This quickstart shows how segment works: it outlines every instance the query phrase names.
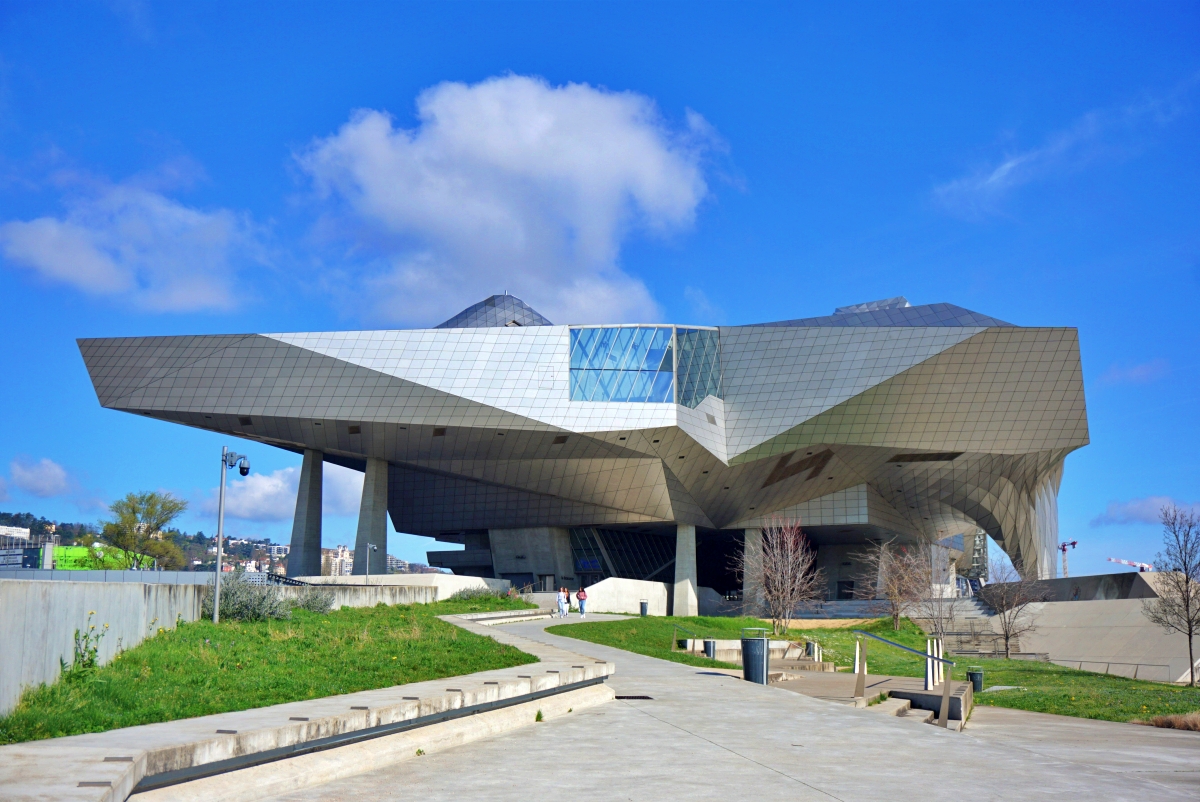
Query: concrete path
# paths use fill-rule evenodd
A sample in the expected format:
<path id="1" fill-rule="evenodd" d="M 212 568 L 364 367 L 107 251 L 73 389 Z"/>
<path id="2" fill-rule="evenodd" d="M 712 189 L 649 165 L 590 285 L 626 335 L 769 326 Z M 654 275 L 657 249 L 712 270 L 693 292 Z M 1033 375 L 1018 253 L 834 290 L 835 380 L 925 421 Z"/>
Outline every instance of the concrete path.
<path id="1" fill-rule="evenodd" d="M 1039 760 L 1059 762 L 1078 767 L 1096 768 L 1119 776 L 1112 781 L 1123 784 L 1132 778 L 1146 779 L 1187 792 L 1193 799 L 1200 798 L 1200 733 L 1037 713 L 976 705 L 964 734 L 988 745 L 996 745 L 1028 752 Z"/>
<path id="2" fill-rule="evenodd" d="M 1097 761 L 1075 761 L 1051 751 L 1037 752 L 1000 738 L 972 737 L 770 687 L 757 686 L 725 675 L 546 634 L 543 628 L 561 621 L 551 620 L 505 626 L 504 630 L 616 663 L 617 673 L 608 680 L 618 695 L 646 695 L 653 699 L 619 701 L 508 735 L 274 799 L 289 802 L 320 799 L 525 800 L 540 797 L 565 797 L 592 800 L 806 800 L 1010 800 L 1016 799 L 1193 800 L 1196 790 L 1173 780 L 1127 772 L 1117 778 Z"/>

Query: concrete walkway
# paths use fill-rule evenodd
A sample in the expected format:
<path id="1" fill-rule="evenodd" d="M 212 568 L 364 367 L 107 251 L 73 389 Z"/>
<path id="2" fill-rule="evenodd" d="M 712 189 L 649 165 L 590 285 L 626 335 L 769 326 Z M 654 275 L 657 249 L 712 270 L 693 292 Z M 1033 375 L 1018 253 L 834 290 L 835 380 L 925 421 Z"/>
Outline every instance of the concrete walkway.
<path id="1" fill-rule="evenodd" d="M 1026 751 L 1040 761 L 1062 763 L 1077 767 L 1095 768 L 1117 776 L 1111 781 L 1123 784 L 1132 778 L 1149 780 L 1184 791 L 1194 799 L 1200 798 L 1200 733 L 1085 719 L 985 706 L 976 704 L 964 734 L 985 744 Z"/>
<path id="2" fill-rule="evenodd" d="M 754 798 L 773 800 L 1010 800 L 1016 799 L 1193 800 L 1197 790 L 1179 779 L 1127 772 L 1116 778 L 1099 760 L 1071 760 L 1070 749 L 1038 751 L 1005 740 L 996 727 L 994 737 L 960 734 L 774 688 L 758 686 L 721 674 L 546 634 L 543 627 L 563 622 L 551 620 L 505 626 L 506 631 L 617 663 L 617 673 L 608 680 L 618 695 L 645 695 L 653 699 L 619 701 L 508 735 L 274 799 L 291 801 L 323 799 L 524 800 L 537 797 L 567 797 L 594 800 L 732 800 Z M 1181 740 L 1175 745 L 1200 762 L 1200 740 L 1191 753 Z M 1121 749 L 1124 743 L 1117 737 L 1109 748 Z"/>

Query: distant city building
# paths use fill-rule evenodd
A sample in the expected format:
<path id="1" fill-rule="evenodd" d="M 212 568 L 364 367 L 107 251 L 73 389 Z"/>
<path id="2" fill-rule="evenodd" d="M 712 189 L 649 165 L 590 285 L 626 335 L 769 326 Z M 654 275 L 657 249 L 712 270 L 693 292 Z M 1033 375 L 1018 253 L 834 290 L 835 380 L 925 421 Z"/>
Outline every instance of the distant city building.
<path id="1" fill-rule="evenodd" d="M 387 573 L 407 573 L 409 565 L 408 562 L 388 553 L 387 558 Z"/>
<path id="2" fill-rule="evenodd" d="M 0 537 L 9 537 L 24 540 L 29 540 L 31 529 L 11 526 L 0 526 Z"/>
<path id="3" fill-rule="evenodd" d="M 273 544 L 268 546 L 267 551 L 270 557 L 274 559 L 279 559 L 287 556 L 290 550 L 290 546 L 286 545 L 281 545 Z"/>
<path id="4" fill-rule="evenodd" d="M 351 575 L 353 571 L 353 550 L 344 545 L 339 545 L 334 548 L 321 550 L 322 558 L 321 575 L 334 576 Z"/>

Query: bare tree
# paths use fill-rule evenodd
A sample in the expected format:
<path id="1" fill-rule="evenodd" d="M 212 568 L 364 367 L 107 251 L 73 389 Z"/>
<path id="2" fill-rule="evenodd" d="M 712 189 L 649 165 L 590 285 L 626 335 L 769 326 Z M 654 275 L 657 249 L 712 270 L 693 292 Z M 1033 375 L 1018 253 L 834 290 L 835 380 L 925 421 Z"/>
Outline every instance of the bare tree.
<path id="1" fill-rule="evenodd" d="M 900 619 L 920 600 L 923 591 L 922 582 L 925 575 L 918 549 L 902 545 L 897 545 L 890 541 L 882 541 L 867 550 L 852 556 L 863 568 L 860 579 L 855 586 L 856 598 L 874 601 L 879 611 L 887 613 L 892 618 L 893 630 L 900 630 Z"/>
<path id="2" fill-rule="evenodd" d="M 1036 579 L 1023 578 L 1009 562 L 1001 559 L 994 559 L 989 562 L 989 583 L 979 591 L 979 598 L 996 611 L 994 619 L 1004 643 L 1005 659 L 1011 658 L 1011 644 L 1025 634 L 1035 630 L 1037 608 L 1031 605 L 1048 600 L 1048 593 L 1040 589 Z"/>
<path id="3" fill-rule="evenodd" d="M 917 590 L 917 598 L 910 606 L 910 616 L 926 620 L 935 638 L 943 639 L 954 624 L 957 610 L 961 605 L 952 577 L 952 569 L 948 549 L 931 544 L 924 543 L 910 547 L 913 557 L 910 565 L 911 579 Z"/>
<path id="4" fill-rule="evenodd" d="M 745 599 L 744 605 L 748 612 L 758 613 L 761 605 L 772 620 L 774 635 L 786 632 L 797 609 L 801 604 L 820 599 L 825 583 L 822 573 L 816 567 L 816 554 L 803 533 L 799 520 L 774 518 L 763 528 L 761 548 L 743 548 L 734 556 L 734 569 L 740 579 L 748 577 L 752 580 L 746 584 L 758 589 L 757 598 Z"/>
<path id="5" fill-rule="evenodd" d="M 1142 601 L 1144 613 L 1149 620 L 1169 632 L 1177 632 L 1187 636 L 1191 687 L 1196 685 L 1196 677 L 1193 641 L 1200 627 L 1200 519 L 1195 512 L 1170 504 L 1161 508 L 1160 517 L 1164 530 L 1164 550 L 1156 556 L 1155 567 L 1160 573 L 1156 576 L 1155 587 L 1159 597 Z"/>

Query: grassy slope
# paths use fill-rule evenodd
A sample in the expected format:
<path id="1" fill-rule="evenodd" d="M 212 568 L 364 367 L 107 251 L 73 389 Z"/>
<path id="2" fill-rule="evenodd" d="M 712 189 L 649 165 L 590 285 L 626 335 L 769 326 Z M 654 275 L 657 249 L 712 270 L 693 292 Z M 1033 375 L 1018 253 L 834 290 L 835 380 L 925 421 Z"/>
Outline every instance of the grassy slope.
<path id="1" fill-rule="evenodd" d="M 1051 664 L 1012 660 L 977 660 L 964 658 L 956 660 L 955 677 L 962 679 L 968 665 L 983 667 L 986 687 L 997 685 L 1019 686 L 1026 689 L 975 695 L 976 703 L 1072 716 L 1117 721 L 1128 721 L 1163 714 L 1200 710 L 1200 690 L 1074 670 Z M 622 621 L 579 623 L 548 628 L 549 632 L 696 666 L 738 667 L 669 651 L 673 628 L 676 623 L 696 633 L 696 637 L 737 638 L 742 627 L 762 625 L 754 619 L 698 618 L 639 618 Z M 923 659 L 871 640 L 867 646 L 869 672 L 876 674 L 919 677 L 924 674 Z M 855 638 L 850 629 L 791 629 L 787 637 L 795 641 L 805 637 L 823 644 L 825 658 L 841 666 L 852 666 Z M 926 635 L 915 625 L 905 619 L 899 632 L 892 631 L 890 620 L 884 619 L 860 629 L 923 651 Z M 678 637 L 688 637 L 681 630 Z"/>
<path id="2" fill-rule="evenodd" d="M 0 744 L 91 732 L 272 705 L 537 662 L 535 657 L 441 621 L 436 615 L 526 607 L 520 600 L 486 599 L 405 606 L 343 609 L 323 616 L 296 609 L 290 621 L 190 623 L 157 635 L 125 653 L 84 681 L 62 681 L 25 692 L 17 709 L 0 720 Z"/>

